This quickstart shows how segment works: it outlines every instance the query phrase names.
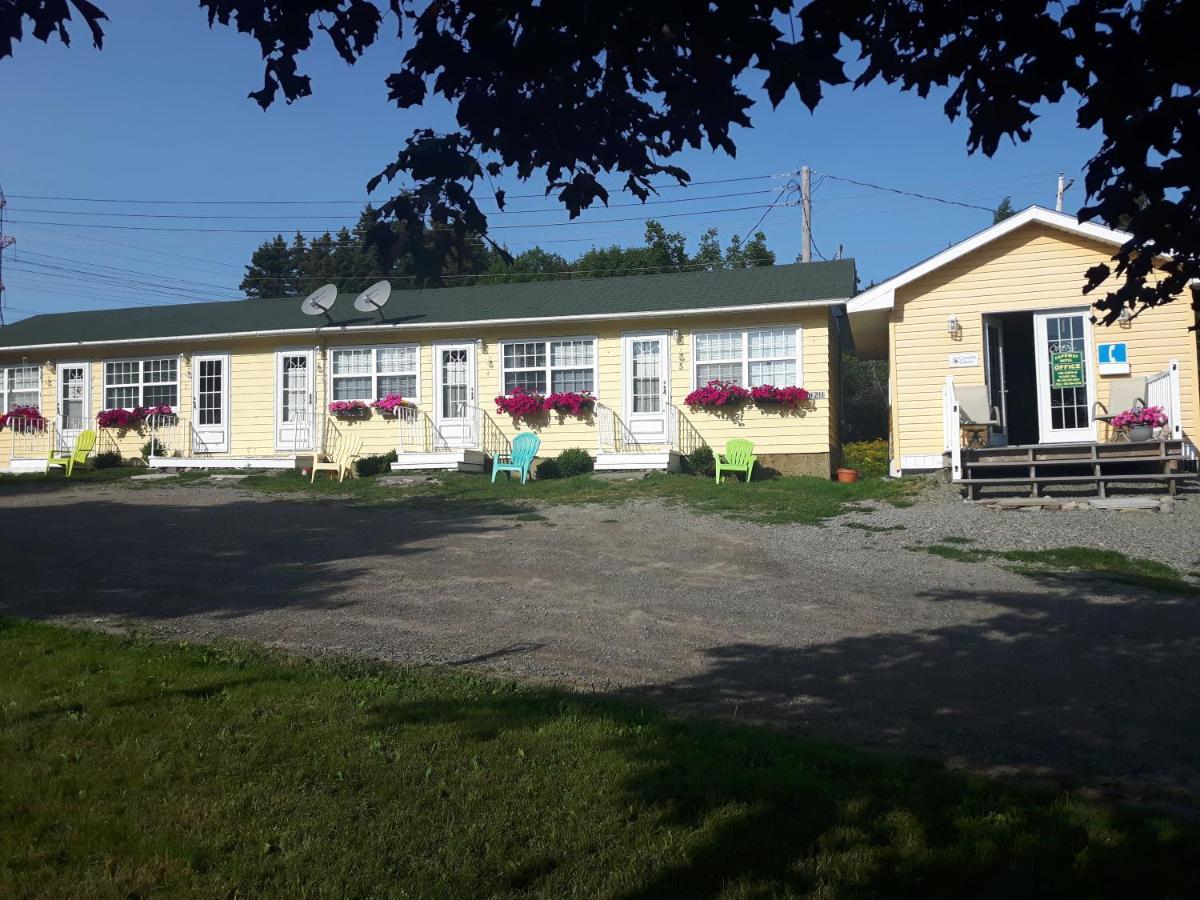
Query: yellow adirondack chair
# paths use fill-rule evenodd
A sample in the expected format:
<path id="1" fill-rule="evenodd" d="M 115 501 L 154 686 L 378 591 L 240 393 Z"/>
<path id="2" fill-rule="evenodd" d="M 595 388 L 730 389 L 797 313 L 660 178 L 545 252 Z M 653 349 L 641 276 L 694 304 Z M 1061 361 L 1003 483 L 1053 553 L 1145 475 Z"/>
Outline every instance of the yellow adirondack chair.
<path id="1" fill-rule="evenodd" d="M 734 439 L 727 442 L 724 455 L 718 455 L 715 460 L 715 482 L 720 485 L 723 471 L 732 472 L 744 472 L 746 479 L 746 483 L 750 482 L 756 458 L 753 452 L 754 446 L 751 441 L 743 439 Z"/>
<path id="2" fill-rule="evenodd" d="M 310 483 L 315 483 L 315 476 L 320 471 L 328 471 L 337 475 L 337 479 L 340 483 L 348 473 L 353 477 L 353 466 L 360 456 L 363 442 L 362 437 L 347 437 L 343 436 L 338 439 L 335 445 L 327 455 L 329 461 L 315 461 L 312 467 Z"/>
<path id="3" fill-rule="evenodd" d="M 65 477 L 71 477 L 75 464 L 85 464 L 88 456 L 95 447 L 96 439 L 96 432 L 89 429 L 81 432 L 78 436 L 72 451 L 65 453 L 57 453 L 52 447 L 47 459 L 46 469 L 48 474 L 51 467 L 63 467 L 65 471 Z"/>

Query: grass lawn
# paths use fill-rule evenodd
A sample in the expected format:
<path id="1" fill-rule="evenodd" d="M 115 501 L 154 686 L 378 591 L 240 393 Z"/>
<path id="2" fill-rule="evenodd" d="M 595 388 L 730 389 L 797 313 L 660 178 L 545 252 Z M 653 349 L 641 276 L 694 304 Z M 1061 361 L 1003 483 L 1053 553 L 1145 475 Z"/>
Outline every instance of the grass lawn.
<path id="1" fill-rule="evenodd" d="M 1200 573 L 1182 573 L 1166 564 L 1152 560 L 1130 557 L 1117 551 L 1075 546 L 1040 550 L 991 550 L 967 546 L 972 542 L 965 538 L 944 538 L 941 543 L 915 546 L 910 548 L 949 559 L 966 562 L 994 560 L 1016 564 L 1011 568 L 1024 574 L 1039 575 L 1069 573 L 1165 593 L 1200 596 L 1200 585 L 1188 580 L 1200 578 Z"/>
<path id="2" fill-rule="evenodd" d="M 872 754 L 763 729 L 669 718 L 635 705 L 465 675 L 334 660 L 311 661 L 239 648 L 153 643 L 0 619 L 0 895 L 25 897 L 233 896 L 588 897 L 848 897 L 1189 896 L 1200 877 L 1200 830 L 1158 814 L 1116 809 L 1059 794 L 1019 790 L 945 771 L 930 763 Z"/>
<path id="3" fill-rule="evenodd" d="M 501 478 L 493 485 L 485 475 L 446 473 L 439 476 L 439 482 L 398 488 L 380 485 L 374 478 L 359 478 L 340 483 L 327 479 L 312 485 L 297 473 L 252 476 L 239 484 L 244 487 L 273 494 L 353 499 L 362 502 L 462 505 L 475 509 L 492 505 L 501 510 L 523 507 L 524 503 L 561 504 L 616 504 L 635 499 L 651 499 L 683 504 L 696 511 L 767 523 L 815 523 L 844 512 L 856 503 L 869 500 L 906 504 L 919 489 L 919 481 L 868 479 L 849 485 L 812 477 L 783 477 L 755 482 L 717 484 L 711 479 L 686 475 L 658 473 L 632 480 L 609 481 L 587 476 L 534 481 L 525 484 Z"/>

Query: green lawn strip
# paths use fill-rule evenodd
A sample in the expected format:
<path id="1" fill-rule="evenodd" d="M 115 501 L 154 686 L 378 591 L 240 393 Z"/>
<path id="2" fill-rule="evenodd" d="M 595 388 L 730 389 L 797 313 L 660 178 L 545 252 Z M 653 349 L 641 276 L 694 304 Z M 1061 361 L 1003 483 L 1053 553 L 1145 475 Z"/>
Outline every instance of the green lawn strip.
<path id="1" fill-rule="evenodd" d="M 239 486 L 275 494 L 442 508 L 457 506 L 475 511 L 490 506 L 500 512 L 525 509 L 527 504 L 615 504 L 637 499 L 652 499 L 683 504 L 694 510 L 765 523 L 816 523 L 844 512 L 847 505 L 869 500 L 898 501 L 913 495 L 920 488 L 916 481 L 872 479 L 848 485 L 813 477 L 783 477 L 756 482 L 715 484 L 712 480 L 688 475 L 662 474 L 625 481 L 608 481 L 588 476 L 532 481 L 525 485 L 502 478 L 493 484 L 485 475 L 445 473 L 436 482 L 412 484 L 399 487 L 383 485 L 371 478 L 354 479 L 341 483 L 321 479 L 313 486 L 296 473 L 248 477 Z"/>
<path id="2" fill-rule="evenodd" d="M 1117 551 L 1075 546 L 1042 550 L 996 550 L 950 545 L 943 538 L 943 543 L 928 545 L 916 545 L 908 549 L 926 552 L 947 559 L 968 562 L 988 560 L 1001 560 L 1017 564 L 1013 569 L 1023 574 L 1036 575 L 1078 573 L 1092 578 L 1166 593 L 1200 596 L 1200 586 L 1189 582 L 1184 574 L 1166 564 L 1153 560 L 1131 557 Z"/>
<path id="3" fill-rule="evenodd" d="M 1097 804 L 1070 795 L 1021 790 L 946 771 L 931 763 L 869 753 L 771 730 L 668 717 L 642 706 L 463 674 L 340 660 L 303 660 L 249 649 L 155 643 L 0 619 L 0 885 L 13 896 L 491 896 L 558 897 L 963 896 L 1186 896 L 1200 877 L 1200 830 L 1160 815 Z"/>
<path id="4" fill-rule="evenodd" d="M 71 477 L 67 478 L 62 468 L 56 468 L 47 473 L 40 472 L 34 473 L 0 475 L 0 496 L 10 493 L 54 491 L 78 486 L 110 484 L 126 482 L 133 475 L 146 474 L 148 470 L 140 465 L 97 469 L 79 467 L 74 470 Z"/>

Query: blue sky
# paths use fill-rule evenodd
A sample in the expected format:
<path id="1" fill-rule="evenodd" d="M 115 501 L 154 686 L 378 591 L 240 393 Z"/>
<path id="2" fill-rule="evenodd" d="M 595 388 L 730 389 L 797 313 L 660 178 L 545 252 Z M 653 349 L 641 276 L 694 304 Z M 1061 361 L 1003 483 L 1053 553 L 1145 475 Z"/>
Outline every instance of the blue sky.
<path id="1" fill-rule="evenodd" d="M 0 67 L 5 99 L 4 139 L 0 147 L 0 181 L 9 197 L 7 230 L 19 242 L 5 254 L 8 321 L 39 312 L 236 297 L 243 266 L 256 245 L 276 231 L 317 231 L 352 223 L 366 196 L 365 185 L 416 127 L 448 128 L 454 123 L 446 105 L 402 112 L 387 104 L 384 78 L 400 56 L 400 43 L 387 38 L 351 69 L 322 44 L 302 62 L 314 79 L 314 96 L 263 112 L 245 95 L 262 81 L 256 44 L 229 28 L 209 31 L 203 13 L 189 2 L 111 1 L 105 49 L 97 53 L 77 28 L 73 48 L 27 40 Z M 693 250 L 700 233 L 715 224 L 724 238 L 749 231 L 792 173 L 805 163 L 814 169 L 814 234 L 818 251 L 831 257 L 839 245 L 856 260 L 864 283 L 881 279 L 991 223 L 990 213 L 858 187 L 833 178 L 839 176 L 992 208 L 1007 194 L 1016 206 L 1053 205 L 1057 172 L 1078 179 L 1067 195 L 1068 212 L 1082 204 L 1080 169 L 1098 145 L 1096 136 L 1075 129 L 1073 103 L 1046 109 L 1027 145 L 1003 145 L 994 158 L 965 153 L 966 124 L 946 120 L 937 97 L 927 101 L 885 86 L 831 92 L 814 116 L 793 97 L 773 112 L 764 97 L 753 110 L 757 127 L 736 133 L 737 159 L 702 149 L 674 159 L 698 181 L 743 180 L 665 190 L 647 207 L 592 208 L 572 225 L 555 201 L 539 197 L 510 200 L 509 214 L 492 216 L 493 234 L 516 251 L 538 244 L 572 258 L 592 245 L 639 243 L 647 215 L 686 235 Z M 800 209 L 778 205 L 761 225 L 780 261 L 795 260 L 800 244 Z M 538 194 L 543 184 L 500 179 L 509 195 Z M 95 203 L 34 197 L 165 200 L 171 203 Z M 185 203 L 198 200 L 238 201 L 237 205 Z M 613 194 L 611 204 L 631 203 L 630 195 Z"/>

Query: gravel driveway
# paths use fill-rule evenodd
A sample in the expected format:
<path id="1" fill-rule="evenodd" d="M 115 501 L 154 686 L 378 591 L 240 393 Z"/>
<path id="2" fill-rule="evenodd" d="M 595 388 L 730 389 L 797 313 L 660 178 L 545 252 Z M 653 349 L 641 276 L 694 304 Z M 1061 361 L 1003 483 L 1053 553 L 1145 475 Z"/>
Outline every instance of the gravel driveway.
<path id="1" fill-rule="evenodd" d="M 994 772 L 1043 773 L 1117 793 L 1185 796 L 1200 788 L 1200 601 L 1098 582 L 1024 577 L 988 563 L 962 563 L 906 548 L 960 534 L 995 548 L 1092 544 L 1162 560 L 1186 571 L 1200 568 L 1200 500 L 1182 500 L 1176 514 L 1108 512 L 994 512 L 933 496 L 911 508 L 852 513 L 822 526 L 757 526 L 648 503 L 614 507 L 548 507 L 543 520 L 274 500 L 226 486 L 93 487 L 0 496 L 6 564 L 0 611 L 115 627 L 135 625 L 174 635 L 248 638 L 294 648 L 362 653 L 393 660 L 481 668 L 604 691 L 650 693 L 674 707 L 789 725 L 811 733 L 936 756 L 954 765 Z M 854 521 L 901 530 L 874 532 L 845 526 Z"/>

